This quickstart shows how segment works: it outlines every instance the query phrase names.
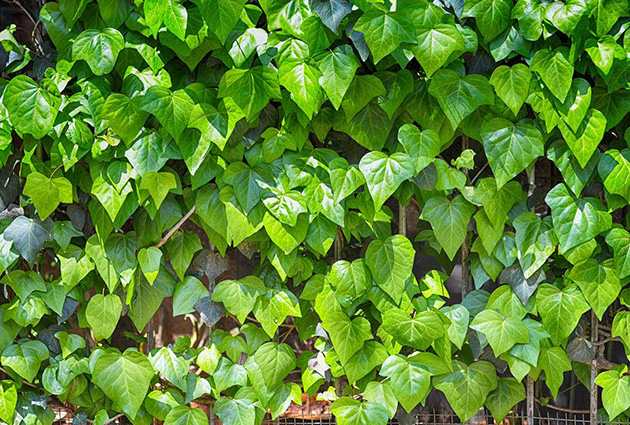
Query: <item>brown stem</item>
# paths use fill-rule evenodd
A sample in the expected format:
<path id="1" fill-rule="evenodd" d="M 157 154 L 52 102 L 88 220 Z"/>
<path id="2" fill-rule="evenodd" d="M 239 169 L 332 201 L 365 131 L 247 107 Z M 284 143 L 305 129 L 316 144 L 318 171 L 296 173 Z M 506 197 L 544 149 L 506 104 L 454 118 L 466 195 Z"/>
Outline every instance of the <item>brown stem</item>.
<path id="1" fill-rule="evenodd" d="M 549 408 L 553 410 L 555 410 L 566 413 L 579 414 L 586 414 L 590 413 L 590 410 L 577 410 L 556 406 L 549 404 L 543 405 L 543 403 L 537 398 L 534 400 L 543 407 Z"/>
<path id="2" fill-rule="evenodd" d="M 163 237 L 157 245 L 154 246 L 157 248 L 159 248 L 165 244 L 170 238 L 192 215 L 195 211 L 195 206 L 193 206 L 175 225 L 172 229 L 169 230 L 167 234 Z"/>

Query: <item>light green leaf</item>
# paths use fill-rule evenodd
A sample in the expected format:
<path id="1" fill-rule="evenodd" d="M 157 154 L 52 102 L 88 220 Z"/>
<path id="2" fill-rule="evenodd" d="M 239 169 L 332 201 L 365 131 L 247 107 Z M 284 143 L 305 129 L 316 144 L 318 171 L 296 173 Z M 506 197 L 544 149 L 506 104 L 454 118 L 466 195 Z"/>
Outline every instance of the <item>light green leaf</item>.
<path id="1" fill-rule="evenodd" d="M 227 280 L 219 283 L 215 288 L 212 294 L 212 300 L 223 303 L 227 311 L 235 315 L 241 323 L 244 323 L 246 318 L 252 311 L 259 296 L 264 293 L 266 289 L 264 284 L 257 276 L 248 276 L 238 280 Z"/>
<path id="2" fill-rule="evenodd" d="M 416 126 L 410 124 L 406 124 L 399 129 L 398 136 L 398 140 L 410 157 L 413 162 L 415 171 L 414 175 L 416 175 L 425 168 L 440 154 L 442 144 L 438 133 L 430 129 L 425 130 L 421 132 Z"/>
<path id="3" fill-rule="evenodd" d="M 490 393 L 486 399 L 485 404 L 489 409 L 493 417 L 497 422 L 501 422 L 517 404 L 526 398 L 526 393 L 523 384 L 513 378 L 498 378 L 498 383 L 497 388 Z"/>
<path id="4" fill-rule="evenodd" d="M 366 402 L 361 402 L 355 399 L 348 397 L 344 397 L 337 400 L 330 406 L 330 410 L 337 420 L 339 425 L 386 425 L 388 421 L 388 414 L 386 408 L 379 403 L 370 401 Z"/>
<path id="5" fill-rule="evenodd" d="M 494 118 L 482 124 L 481 133 L 484 148 L 490 165 L 496 177 L 497 186 L 499 189 L 539 157 L 544 155 L 544 143 L 542 135 L 535 126 L 522 122 L 514 124 L 507 120 L 500 118 Z"/>
<path id="6" fill-rule="evenodd" d="M 417 405 L 425 400 L 431 388 L 431 374 L 423 364 L 409 359 L 401 355 L 395 355 L 388 358 L 383 364 L 380 374 L 390 378 L 392 389 L 398 400 L 406 411 L 410 413 Z"/>
<path id="7" fill-rule="evenodd" d="M 621 290 L 621 284 L 617 271 L 613 266 L 613 260 L 607 260 L 602 262 L 595 259 L 589 259 L 575 265 L 569 272 L 567 277 L 577 284 L 580 288 L 582 293 L 600 320 L 608 307 L 616 300 Z"/>
<path id="8" fill-rule="evenodd" d="M 395 341 L 402 345 L 407 346 L 424 351 L 436 340 L 444 335 L 445 331 L 445 326 L 437 312 L 431 311 L 422 311 L 417 313 L 414 317 L 410 317 L 408 313 L 403 310 L 397 308 L 393 308 L 386 311 L 383 315 L 383 327 L 388 334 L 392 335 Z"/>
<path id="9" fill-rule="evenodd" d="M 82 32 L 74 41 L 72 45 L 72 54 L 73 60 L 85 60 L 94 74 L 99 76 L 108 74 L 113 70 L 119 54 L 126 44 L 121 33 L 117 30 L 113 28 L 106 28 L 101 30 L 93 29 L 89 29 Z"/>
<path id="10" fill-rule="evenodd" d="M 208 421 L 207 415 L 199 408 L 193 408 L 186 406 L 176 406 L 167 414 L 164 420 L 164 425 L 205 425 Z"/>
<path id="11" fill-rule="evenodd" d="M 522 269 L 525 279 L 530 278 L 538 269 L 544 265 L 547 260 L 555 250 L 557 243 L 557 238 L 553 229 L 552 221 L 551 217 L 546 217 L 542 219 L 534 213 L 529 212 L 525 212 L 518 217 L 513 221 L 513 225 L 516 231 L 516 243 L 519 250 L 518 259 Z"/>
<path id="12" fill-rule="evenodd" d="M 564 342 L 575 328 L 580 319 L 581 315 L 588 311 L 590 308 L 579 288 L 573 284 L 567 286 L 561 290 L 554 286 L 547 284 L 543 284 L 538 287 L 536 294 L 536 300 L 537 308 L 545 328 L 549 333 L 554 344 L 560 344 Z"/>
<path id="13" fill-rule="evenodd" d="M 429 93 L 437 99 L 440 106 L 448 118 L 453 128 L 457 128 L 460 122 L 482 105 L 490 105 L 494 104 L 494 94 L 492 88 L 485 77 L 478 75 L 469 75 L 462 77 L 454 71 L 446 69 L 442 69 L 437 72 L 431 80 L 429 87 Z"/>
<path id="14" fill-rule="evenodd" d="M 167 172 L 162 172 L 150 171 L 143 175 L 139 186 L 140 190 L 144 190 L 148 191 L 155 204 L 155 208 L 159 209 L 170 190 L 177 188 L 177 183 L 174 174 Z"/>
<path id="15" fill-rule="evenodd" d="M 563 50 L 557 49 L 553 51 L 549 49 L 540 49 L 533 57 L 530 64 L 530 69 L 538 74 L 546 86 L 551 92 L 560 102 L 564 102 L 571 87 L 574 69 L 564 54 L 568 53 Z"/>
<path id="16" fill-rule="evenodd" d="M 221 79 L 219 86 L 219 98 L 230 97 L 241 109 L 249 122 L 253 121 L 272 98 L 281 98 L 277 72 L 269 67 L 258 66 L 246 70 L 234 69 L 226 72 Z"/>
<path id="17" fill-rule="evenodd" d="M 326 315 L 322 325 L 329 334 L 334 348 L 341 361 L 342 365 L 346 364 L 351 357 L 355 354 L 366 341 L 372 338 L 371 327 L 367 319 L 360 317 L 356 317 L 350 320 L 345 313 L 336 311 Z"/>
<path id="18" fill-rule="evenodd" d="M 596 384 L 603 388 L 602 395 L 602 402 L 605 409 L 611 419 L 615 419 L 622 413 L 626 411 L 630 406 L 630 377 L 624 374 L 623 377 L 619 370 L 611 370 L 600 373 L 595 380 Z"/>
<path id="19" fill-rule="evenodd" d="M 317 65 L 321 73 L 319 83 L 328 97 L 334 107 L 338 110 L 346 93 L 352 82 L 356 71 L 359 67 L 360 63 L 352 49 L 349 45 L 339 45 L 333 51 L 328 51 L 317 57 Z M 323 4 L 331 4 L 340 0 L 329 0 L 331 1 L 321 2 Z"/>
<path id="20" fill-rule="evenodd" d="M 405 236 L 399 235 L 395 235 L 383 240 L 375 240 L 371 242 L 367 249 L 365 258 L 376 283 L 380 287 L 393 299 L 395 303 L 399 303 L 402 297 L 407 279 L 410 277 L 414 261 L 415 251 L 412 244 Z"/>
<path id="21" fill-rule="evenodd" d="M 378 211 L 389 197 L 396 191 L 403 181 L 414 177 L 414 166 L 409 156 L 402 153 L 395 153 L 390 156 L 382 152 L 371 152 L 362 157 L 359 168 L 365 177 L 366 183 L 371 196 L 374 202 L 375 208 Z"/>
<path id="22" fill-rule="evenodd" d="M 279 344 L 275 342 L 267 342 L 258 348 L 253 357 L 253 361 L 260 367 L 260 370 L 267 388 L 276 388 L 296 366 L 296 359 L 292 348 L 286 344 Z"/>
<path id="23" fill-rule="evenodd" d="M 590 240 L 601 233 L 611 228 L 612 224 L 612 218 L 599 199 L 589 198 L 580 198 L 576 199 L 565 184 L 560 183 L 547 193 L 545 201 L 551 207 L 554 229 L 559 241 L 561 253 Z"/>
<path id="24" fill-rule="evenodd" d="M 92 297 L 88 303 L 85 314 L 86 320 L 93 332 L 96 340 L 108 339 L 113 333 L 118 323 L 122 310 L 122 304 L 120 299 L 117 295 L 111 294 L 105 296 L 101 294 L 97 294 Z"/>
<path id="25" fill-rule="evenodd" d="M 367 44 L 374 58 L 374 63 L 378 63 L 383 58 L 392 52 L 398 46 L 402 43 L 415 43 L 415 32 L 412 24 L 408 17 L 396 12 L 388 12 L 382 8 L 377 6 L 373 6 L 364 13 L 359 19 L 354 26 L 354 30 L 363 33 Z"/>
<path id="26" fill-rule="evenodd" d="M 49 356 L 49 352 L 46 346 L 41 342 L 37 340 L 28 340 L 24 339 L 19 341 L 15 344 L 8 346 L 2 353 L 1 360 L 2 366 L 9 368 L 26 380 L 30 382 L 37 376 L 40 366 L 43 361 L 47 360 Z"/>
<path id="27" fill-rule="evenodd" d="M 177 283 L 173 296 L 173 316 L 177 316 L 192 313 L 195 311 L 195 304 L 203 298 L 209 296 L 208 290 L 203 283 L 193 276 L 186 276 L 183 281 Z"/>
<path id="28" fill-rule="evenodd" d="M 51 131 L 61 104 L 61 97 L 55 87 L 51 84 L 45 84 L 39 85 L 25 75 L 20 75 L 11 79 L 4 90 L 3 99 L 3 104 L 6 108 L 12 123 L 18 132 L 31 134 L 37 139 L 41 139 Z"/>
<path id="29" fill-rule="evenodd" d="M 552 348 L 542 350 L 539 361 L 539 366 L 545 373 L 545 380 L 554 398 L 557 398 L 559 389 L 564 381 L 564 373 L 572 370 L 571 362 L 566 353 L 562 347 L 550 347 Z"/>
<path id="30" fill-rule="evenodd" d="M 487 41 L 491 40 L 503 32 L 509 26 L 511 11 L 513 5 L 512 1 L 506 0 L 466 0 L 463 5 L 462 17 L 474 17 L 478 28 L 481 33 Z"/>
<path id="31" fill-rule="evenodd" d="M 93 382 L 131 418 L 135 418 L 145 398 L 152 377 L 154 373 L 152 365 L 144 355 L 129 348 L 123 353 L 113 351 L 104 353 L 97 358 L 92 368 Z"/>
<path id="32" fill-rule="evenodd" d="M 529 333 L 527 328 L 520 319 L 512 317 L 503 318 L 498 312 L 491 310 L 485 310 L 476 316 L 469 327 L 484 334 L 497 357 L 506 352 L 518 343 L 529 343 Z"/>
<path id="33" fill-rule="evenodd" d="M 489 82 L 495 89 L 497 94 L 516 116 L 517 115 L 527 97 L 529 90 L 529 85 L 531 78 L 531 72 L 527 66 L 519 63 L 511 67 L 504 65 L 500 66 L 494 70 L 490 78 Z"/>
<path id="34" fill-rule="evenodd" d="M 427 201 L 422 212 L 421 218 L 429 222 L 438 241 L 450 259 L 454 258 L 465 239 L 469 222 L 475 210 L 474 206 L 464 199 L 462 195 L 458 195 L 451 200 L 441 196 L 434 196 Z"/>
<path id="35" fill-rule="evenodd" d="M 441 375 L 434 378 L 434 384 L 435 388 L 443 392 L 455 412 L 462 421 L 466 421 L 474 416 L 482 406 L 490 392 L 496 388 L 498 384 L 495 367 L 491 363 L 484 361 L 478 361 L 468 366 L 460 361 L 454 359 L 453 364 L 453 373 L 445 375 Z"/>

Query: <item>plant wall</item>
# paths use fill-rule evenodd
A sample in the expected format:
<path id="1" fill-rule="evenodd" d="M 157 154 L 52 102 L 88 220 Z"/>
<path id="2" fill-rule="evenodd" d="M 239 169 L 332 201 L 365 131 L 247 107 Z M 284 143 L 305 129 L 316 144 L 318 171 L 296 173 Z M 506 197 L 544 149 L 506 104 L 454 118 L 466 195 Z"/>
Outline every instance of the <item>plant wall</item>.
<path id="1" fill-rule="evenodd" d="M 224 425 L 259 425 L 265 415 L 276 418 L 306 393 L 333 400 L 330 409 L 341 425 L 383 425 L 399 411 L 413 412 L 434 391 L 443 393 L 455 413 L 465 421 L 485 406 L 498 422 L 526 395 L 526 382 L 536 381 L 542 403 L 554 404 L 566 372 L 573 371 L 588 388 L 591 368 L 596 372 L 605 416 L 617 418 L 630 408 L 630 381 L 626 367 L 605 357 L 604 343 L 630 345 L 630 292 L 624 288 L 630 276 L 630 235 L 626 218 L 630 196 L 630 86 L 630 9 L 627 0 L 438 0 L 433 3 L 421 0 L 61 0 L 4 4 L 23 13 L 30 30 L 10 25 L 0 35 L 4 50 L 0 88 L 0 281 L 3 285 L 0 334 L 1 365 L 0 420 L 15 424 L 51 425 L 57 411 L 69 412 L 77 423 L 107 424 L 124 416 L 134 425 L 149 425 L 154 417 L 168 425 L 208 423 L 207 405 Z M 189 335 L 167 346 L 155 346 L 156 312 L 172 300 L 172 315 L 194 318 L 207 335 Z M 225 258 L 237 252 L 256 266 L 227 280 L 217 279 L 230 265 Z M 460 292 L 445 282 L 460 260 L 463 279 Z M 413 272 L 430 260 L 440 264 L 424 274 Z M 541 169 L 551 177 L 538 185 Z"/>

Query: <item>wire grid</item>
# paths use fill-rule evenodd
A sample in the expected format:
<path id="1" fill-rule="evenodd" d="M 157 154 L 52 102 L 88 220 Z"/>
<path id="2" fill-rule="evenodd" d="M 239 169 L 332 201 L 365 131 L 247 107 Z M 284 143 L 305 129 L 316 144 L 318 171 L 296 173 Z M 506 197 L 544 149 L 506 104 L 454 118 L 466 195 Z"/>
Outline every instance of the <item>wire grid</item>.
<path id="1" fill-rule="evenodd" d="M 554 411 L 550 411 L 542 415 L 534 416 L 534 425 L 590 425 L 590 416 L 587 414 L 574 414 Z M 408 423 L 400 422 L 395 419 L 389 422 L 389 425 L 449 425 L 462 423 L 454 413 L 435 412 L 417 414 L 414 422 Z M 265 420 L 262 425 L 332 425 L 337 423 L 334 417 L 328 414 L 319 416 L 299 415 L 278 418 L 275 420 Z M 499 424 L 494 419 L 491 415 L 481 411 L 466 423 L 469 425 L 488 425 L 495 424 L 500 425 L 527 425 L 527 417 L 521 414 L 515 412 L 510 414 Z M 605 425 L 630 425 L 629 421 L 623 422 L 599 421 L 598 424 Z"/>

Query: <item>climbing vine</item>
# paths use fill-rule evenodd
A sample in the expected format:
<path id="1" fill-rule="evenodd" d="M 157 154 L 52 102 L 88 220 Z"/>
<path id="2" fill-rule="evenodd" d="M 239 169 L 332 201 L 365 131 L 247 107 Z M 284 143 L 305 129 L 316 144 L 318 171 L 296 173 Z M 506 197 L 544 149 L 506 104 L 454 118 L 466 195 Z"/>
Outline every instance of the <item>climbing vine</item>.
<path id="1" fill-rule="evenodd" d="M 443 393 L 460 420 L 469 420 L 484 406 L 498 422 L 526 397 L 526 386 L 538 382 L 539 403 L 554 403 L 569 370 L 589 389 L 591 369 L 602 392 L 603 416 L 624 418 L 630 406 L 630 379 L 625 365 L 606 356 L 604 346 L 630 345 L 630 236 L 626 215 L 630 198 L 630 9 L 627 0 L 441 0 L 61 0 L 6 3 L 32 20 L 31 32 L 12 24 L 0 32 L 2 78 L 0 84 L 0 281 L 3 285 L 0 332 L 0 419 L 6 423 L 49 425 L 56 419 L 53 408 L 71 412 L 76 423 L 108 424 L 124 416 L 134 425 L 150 425 L 154 417 L 166 425 L 207 424 L 209 412 L 226 425 L 256 425 L 282 414 L 305 393 L 332 401 L 330 409 L 341 425 L 381 425 L 415 411 L 433 391 Z M 172 315 L 189 317 L 201 332 L 156 346 L 155 335 L 162 304 L 172 304 Z M 461 287 L 449 284 L 461 270 Z M 235 267 L 234 258 L 253 267 Z"/>

